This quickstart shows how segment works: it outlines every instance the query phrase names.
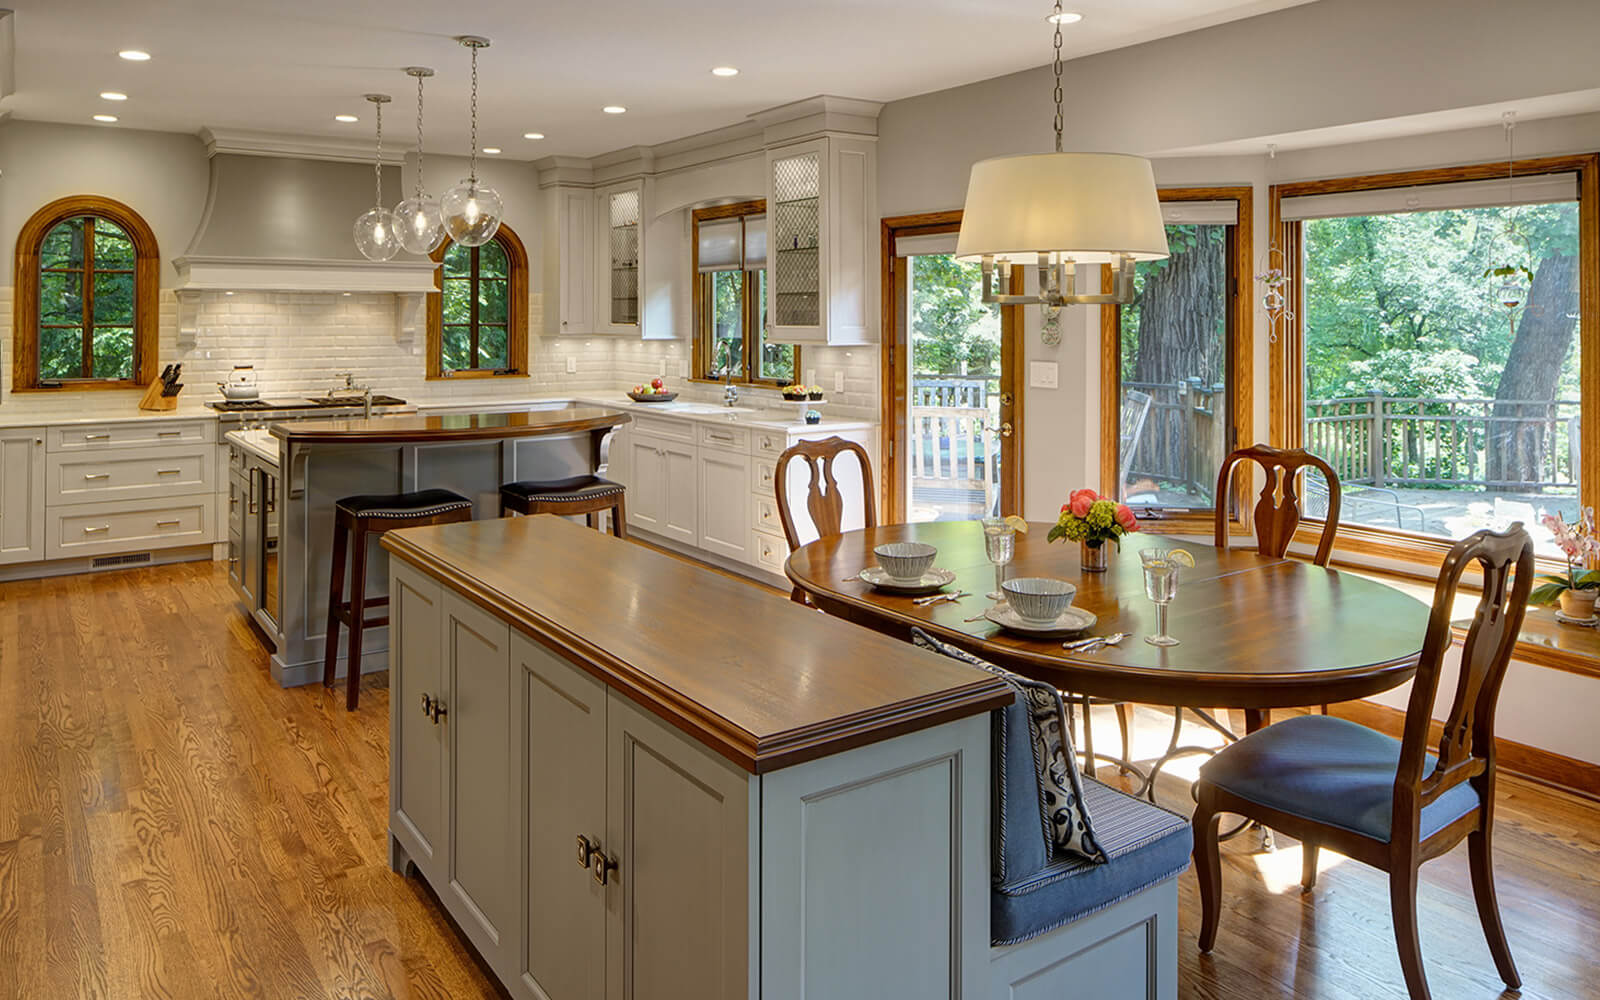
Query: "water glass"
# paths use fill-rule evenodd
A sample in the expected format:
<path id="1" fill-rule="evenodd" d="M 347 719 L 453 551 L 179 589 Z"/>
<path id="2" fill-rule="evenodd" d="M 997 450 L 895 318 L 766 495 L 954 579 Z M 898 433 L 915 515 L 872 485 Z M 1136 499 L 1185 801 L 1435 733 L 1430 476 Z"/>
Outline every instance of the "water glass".
<path id="1" fill-rule="evenodd" d="M 1178 589 L 1180 565 L 1167 550 L 1147 549 L 1140 552 L 1146 595 L 1155 605 L 1156 616 L 1155 635 L 1145 636 L 1145 641 L 1153 645 L 1165 647 L 1179 644 L 1179 640 L 1167 634 L 1167 607 L 1175 597 Z"/>
<path id="2" fill-rule="evenodd" d="M 985 596 L 1001 605 L 1007 602 L 1002 587 L 1005 577 L 1005 567 L 1013 560 L 1015 548 L 1015 528 L 1003 518 L 983 518 L 981 522 L 984 534 L 986 554 L 988 559 L 995 567 L 996 582 L 994 591 Z"/>

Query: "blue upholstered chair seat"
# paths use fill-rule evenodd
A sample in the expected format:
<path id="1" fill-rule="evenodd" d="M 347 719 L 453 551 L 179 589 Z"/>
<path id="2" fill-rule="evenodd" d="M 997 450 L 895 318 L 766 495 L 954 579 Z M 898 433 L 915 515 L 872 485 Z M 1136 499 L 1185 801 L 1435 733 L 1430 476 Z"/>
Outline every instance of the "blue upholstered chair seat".
<path id="1" fill-rule="evenodd" d="M 1361 725 L 1337 717 L 1308 715 L 1291 718 L 1258 731 L 1223 750 L 1200 767 L 1201 777 L 1232 794 L 1263 806 L 1354 832 L 1387 844 L 1390 838 L 1394 788 L 1401 746 L 1399 741 Z M 1454 786 L 1420 812 L 1421 837 L 1425 839 L 1477 807 L 1477 795 L 1469 783 Z M 1432 770 L 1436 759 L 1429 754 L 1424 765 L 1424 776 Z"/>
<path id="2" fill-rule="evenodd" d="M 995 944 L 1009 944 L 1025 940 L 1105 908 L 1184 871 L 1189 864 L 1192 838 L 1188 819 L 1115 790 L 1087 777 L 1082 781 L 1085 804 L 1093 819 L 1096 837 L 1110 860 L 1102 865 L 1077 855 L 1062 855 L 1042 867 L 1026 872 L 1010 882 L 996 881 L 991 897 L 991 937 Z"/>

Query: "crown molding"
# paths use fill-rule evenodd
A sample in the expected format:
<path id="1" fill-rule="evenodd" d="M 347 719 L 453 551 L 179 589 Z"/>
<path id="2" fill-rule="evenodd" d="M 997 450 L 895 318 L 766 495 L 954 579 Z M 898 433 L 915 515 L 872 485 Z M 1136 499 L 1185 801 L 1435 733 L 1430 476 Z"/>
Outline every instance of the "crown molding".
<path id="1" fill-rule="evenodd" d="M 210 127 L 200 128 L 197 135 L 206 148 L 208 158 L 219 153 L 245 155 L 285 157 L 346 162 L 372 163 L 375 158 L 374 143 L 370 138 L 309 136 L 258 130 Z M 403 164 L 409 148 L 402 145 L 385 148 L 381 159 L 383 163 L 393 165 Z"/>

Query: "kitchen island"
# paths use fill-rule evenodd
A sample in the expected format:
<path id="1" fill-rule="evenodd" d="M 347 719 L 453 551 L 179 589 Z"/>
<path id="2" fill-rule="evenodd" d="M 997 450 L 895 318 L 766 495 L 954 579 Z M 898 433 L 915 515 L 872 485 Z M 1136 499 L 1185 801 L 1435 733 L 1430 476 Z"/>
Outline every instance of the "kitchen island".
<path id="1" fill-rule="evenodd" d="M 391 554 L 390 847 L 395 871 L 417 870 L 513 997 L 741 997 L 986 997 L 989 956 L 990 710 L 1011 703 L 1012 690 L 997 676 L 816 613 L 761 589 L 550 516 L 398 530 L 381 542 Z"/>
<path id="2" fill-rule="evenodd" d="M 499 518 L 499 485 L 517 480 L 551 480 L 607 471 L 612 434 L 631 417 L 621 410 L 585 404 L 554 403 L 517 412 L 389 415 L 362 419 L 313 420 L 272 424 L 270 434 L 277 442 L 275 467 L 259 454 L 251 460 L 248 479 L 230 514 L 230 546 L 240 548 L 241 592 L 253 617 L 277 646 L 271 661 L 272 677 L 285 687 L 321 679 L 335 503 L 344 496 L 399 493 L 434 488 L 450 489 L 475 501 L 475 518 Z M 387 628 L 365 629 L 361 669 L 372 672 L 387 667 Z M 385 554 L 375 546 L 369 550 L 369 596 L 378 597 L 387 575 Z"/>

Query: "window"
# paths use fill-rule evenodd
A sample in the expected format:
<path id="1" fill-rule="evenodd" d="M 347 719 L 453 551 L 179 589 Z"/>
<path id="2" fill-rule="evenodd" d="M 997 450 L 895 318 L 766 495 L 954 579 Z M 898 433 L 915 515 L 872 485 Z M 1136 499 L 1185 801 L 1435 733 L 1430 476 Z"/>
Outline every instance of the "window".
<path id="1" fill-rule="evenodd" d="M 759 200 L 694 211 L 694 306 L 697 334 L 693 348 L 695 377 L 704 379 L 725 380 L 748 384 L 783 385 L 799 380 L 799 347 L 767 341 L 767 299 L 765 202 Z"/>
<path id="2" fill-rule="evenodd" d="M 439 263 L 439 295 L 431 297 L 428 330 L 428 378 L 527 375 L 527 257 L 522 242 L 504 223 L 491 241 L 475 248 L 447 242 L 433 254 Z"/>
<path id="3" fill-rule="evenodd" d="M 1129 306 L 1105 306 L 1102 315 L 1103 384 L 1102 443 L 1103 491 L 1131 505 L 1143 518 L 1174 520 L 1171 530 L 1199 530 L 1214 518 L 1216 478 L 1224 457 L 1249 436 L 1248 401 L 1236 389 L 1249 384 L 1251 304 L 1238 294 L 1239 275 L 1249 270 L 1251 195 L 1249 188 L 1169 189 L 1160 191 L 1171 257 L 1136 265 L 1135 300 Z"/>
<path id="4" fill-rule="evenodd" d="M 19 235 L 17 254 L 18 291 L 15 305 L 13 385 L 19 390 L 73 388 L 130 388 L 151 381 L 157 352 L 158 251 L 153 233 L 141 218 L 124 204 L 92 196 L 80 196 L 53 201 L 30 218 Z"/>
<path id="5" fill-rule="evenodd" d="M 1285 438 L 1327 459 L 1342 482 L 1341 540 L 1374 545 L 1380 554 L 1420 557 L 1482 527 L 1502 528 L 1520 520 L 1531 530 L 1540 556 L 1560 557 L 1539 515 L 1558 512 L 1571 522 L 1581 504 L 1595 504 L 1586 413 L 1597 401 L 1584 398 L 1582 368 L 1594 361 L 1584 335 L 1595 326 L 1580 298 L 1582 261 L 1593 254 L 1593 199 L 1580 199 L 1584 183 L 1594 184 L 1595 156 L 1521 163 L 1510 181 L 1504 164 L 1406 175 L 1283 186 L 1275 190 L 1286 246 L 1291 249 L 1291 300 L 1297 307 L 1283 347 L 1281 425 Z M 1308 483 L 1313 515 L 1322 489 Z"/>

